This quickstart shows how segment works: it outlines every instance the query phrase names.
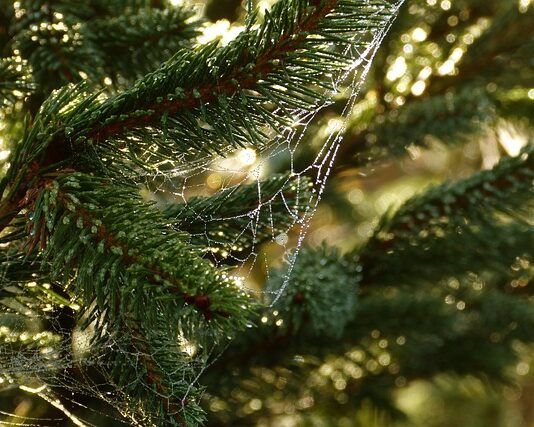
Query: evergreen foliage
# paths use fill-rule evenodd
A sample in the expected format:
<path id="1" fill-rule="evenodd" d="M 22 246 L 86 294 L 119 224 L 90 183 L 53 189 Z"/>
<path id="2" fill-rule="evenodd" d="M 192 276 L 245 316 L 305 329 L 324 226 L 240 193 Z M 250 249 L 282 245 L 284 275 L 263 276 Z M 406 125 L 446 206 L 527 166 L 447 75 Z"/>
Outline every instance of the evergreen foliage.
<path id="1" fill-rule="evenodd" d="M 114 409 L 99 409 L 136 426 L 275 425 L 290 411 L 299 425 L 353 420 L 356 426 L 368 403 L 394 417 L 403 417 L 394 400 L 395 389 L 445 372 L 508 381 L 507 368 L 518 361 L 517 344 L 534 342 L 534 308 L 531 303 L 534 190 L 534 152 L 530 120 L 534 98 L 532 60 L 534 8 L 528 2 L 461 0 L 431 9 L 431 1 L 413 1 L 404 6 L 370 73 L 367 94 L 354 104 L 349 81 L 365 77 L 355 60 L 370 61 L 402 3 L 386 0 L 277 0 L 268 11 L 249 10 L 243 30 L 232 40 L 201 43 L 198 38 L 209 25 L 187 4 L 153 0 L 101 1 L 0 0 L 0 137 L 9 156 L 2 166 L 0 213 L 0 393 L 30 391 L 58 408 L 71 390 L 76 399 L 97 398 Z M 437 140 L 450 150 L 497 133 L 504 121 L 527 130 L 522 150 L 502 144 L 507 153 L 492 168 L 430 187 L 382 215 L 370 237 L 345 252 L 325 244 L 291 251 L 285 247 L 289 239 L 299 239 L 310 224 L 302 220 L 312 212 L 325 185 L 320 169 L 332 170 L 336 179 L 354 170 L 430 149 Z M 199 189 L 198 177 L 220 158 L 228 159 L 244 148 L 269 160 L 269 176 L 256 182 L 236 181 L 216 192 Z M 266 282 L 258 293 L 244 287 L 240 274 L 249 267 L 261 246 L 274 253 L 283 246 L 284 258 L 275 269 L 248 274 L 251 281 Z M 334 170 L 328 156 L 309 167 L 317 144 L 323 148 L 347 103 L 351 105 L 343 145 L 335 147 L 338 157 Z M 208 2 L 207 17 L 238 19 L 239 2 Z M 277 157 L 281 150 L 289 151 L 291 167 Z M 342 203 L 332 194 L 323 201 L 338 206 Z M 189 178 L 192 187 L 177 188 Z M 290 233 L 301 226 L 298 238 Z"/>
<path id="2" fill-rule="evenodd" d="M 458 182 L 445 184 L 430 189 L 423 194 L 408 201 L 391 217 L 384 216 L 382 222 L 361 253 L 365 267 L 365 282 L 370 285 L 383 285 L 415 282 L 419 279 L 433 282 L 443 277 L 455 276 L 465 271 L 477 272 L 481 269 L 504 270 L 517 258 L 529 254 L 533 236 L 531 221 L 534 193 L 532 186 L 534 176 L 533 145 L 529 143 L 524 151 L 514 158 L 504 158 L 491 170 L 480 172 Z M 464 255 L 451 263 L 433 264 L 431 259 L 453 259 L 458 252 Z M 484 252 L 484 258 L 480 257 L 480 251 Z M 373 280 L 375 273 L 378 281 Z"/>
<path id="3" fill-rule="evenodd" d="M 276 322 L 281 322 L 285 334 L 293 335 L 298 338 L 308 336 L 312 340 L 327 335 L 338 338 L 343 334 L 345 326 L 349 322 L 357 307 L 356 295 L 358 282 L 358 270 L 362 267 L 341 257 L 339 253 L 334 249 L 323 246 L 314 252 L 306 248 L 300 255 L 301 259 L 295 267 L 293 272 L 295 279 L 291 280 L 291 285 L 284 289 L 285 278 L 280 269 L 273 274 L 266 290 L 275 295 L 283 288 L 285 296 L 274 303 L 273 308 L 279 313 Z"/>

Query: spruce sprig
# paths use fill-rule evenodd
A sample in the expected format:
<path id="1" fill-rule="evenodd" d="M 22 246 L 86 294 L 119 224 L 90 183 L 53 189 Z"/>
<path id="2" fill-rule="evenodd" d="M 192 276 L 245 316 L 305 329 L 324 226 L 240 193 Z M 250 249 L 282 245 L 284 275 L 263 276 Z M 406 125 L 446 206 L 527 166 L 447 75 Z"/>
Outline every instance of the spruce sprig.
<path id="1" fill-rule="evenodd" d="M 156 209 L 135 196 L 135 188 L 114 184 L 108 180 L 77 173 L 60 176 L 46 183 L 32 207 L 31 221 L 33 241 L 30 248 L 35 248 L 40 244 L 44 249 L 43 256 L 51 265 L 51 276 L 63 283 L 76 271 L 74 293 L 82 298 L 85 308 L 92 307 L 105 314 L 109 323 L 127 313 L 137 319 L 147 319 L 153 315 L 153 322 L 165 311 L 169 323 L 176 322 L 191 308 L 199 312 L 213 330 L 230 330 L 244 326 L 247 316 L 247 298 L 224 273 L 216 270 L 200 258 L 200 251 L 188 244 L 188 235 L 172 230 L 161 217 Z"/>
<path id="2" fill-rule="evenodd" d="M 496 270 L 508 267 L 514 257 L 527 253 L 533 241 L 531 212 L 534 201 L 534 145 L 530 142 L 518 157 L 504 157 L 492 170 L 482 171 L 458 182 L 444 184 L 432 188 L 408 201 L 397 212 L 383 217 L 375 233 L 362 249 L 360 255 L 364 270 L 364 283 L 387 283 L 400 280 L 401 276 L 413 282 L 419 277 L 429 280 L 436 280 L 443 274 L 453 274 L 469 268 L 475 269 L 490 265 Z M 435 264 L 428 260 L 454 257 L 454 253 L 458 255 L 455 263 Z M 484 248 L 485 257 L 476 256 Z M 414 271 L 409 265 L 422 267 Z"/>
<path id="3" fill-rule="evenodd" d="M 181 51 L 158 70 L 141 79 L 129 90 L 101 101 L 98 93 L 89 94 L 83 86 L 62 90 L 47 100 L 27 137 L 17 147 L 5 182 L 12 182 L 10 194 L 0 211 L 7 219 L 16 209 L 34 175 L 44 168 L 68 165 L 89 172 L 125 174 L 135 172 L 132 167 L 152 170 L 159 161 L 216 152 L 221 153 L 231 147 L 253 145 L 262 149 L 272 138 L 272 133 L 283 132 L 296 121 L 294 110 L 314 110 L 331 96 L 332 80 L 323 79 L 343 72 L 352 62 L 344 52 L 349 48 L 364 47 L 369 41 L 369 31 L 383 26 L 393 14 L 392 6 L 385 1 L 333 0 L 318 2 L 303 0 L 280 0 L 256 31 L 251 24 L 233 43 L 221 48 L 214 43 L 192 51 Z M 324 90 L 325 83 L 330 90 L 330 94 Z"/>
<path id="4" fill-rule="evenodd" d="M 180 51 L 159 69 L 136 83 L 133 88 L 103 101 L 88 105 L 65 123 L 54 124 L 54 134 L 49 143 L 51 151 L 70 143 L 74 144 L 76 152 L 96 150 L 98 157 L 111 158 L 118 161 L 128 157 L 139 165 L 148 166 L 159 159 L 179 158 L 183 154 L 194 155 L 227 151 L 227 147 L 251 145 L 262 147 L 272 138 L 272 132 L 279 133 L 295 123 L 295 110 L 314 110 L 330 96 L 324 86 L 331 91 L 335 88 L 324 78 L 325 74 L 331 76 L 347 68 L 352 61 L 344 53 L 344 47 L 360 47 L 366 44 L 368 31 L 382 26 L 393 13 L 386 2 L 378 1 L 370 3 L 359 0 L 332 1 L 317 3 L 301 0 L 283 0 L 276 5 L 257 30 L 248 27 L 234 42 L 222 48 L 213 43 L 195 50 Z"/>

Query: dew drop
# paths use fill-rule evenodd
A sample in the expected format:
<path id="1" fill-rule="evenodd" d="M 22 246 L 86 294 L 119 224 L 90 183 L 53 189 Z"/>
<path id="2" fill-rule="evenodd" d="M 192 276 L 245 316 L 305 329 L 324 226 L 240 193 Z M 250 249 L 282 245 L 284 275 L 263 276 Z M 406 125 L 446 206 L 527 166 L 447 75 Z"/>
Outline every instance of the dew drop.
<path id="1" fill-rule="evenodd" d="M 286 233 L 282 233 L 275 237 L 275 242 L 280 245 L 283 246 L 284 246 L 287 244 L 288 240 L 288 236 Z"/>

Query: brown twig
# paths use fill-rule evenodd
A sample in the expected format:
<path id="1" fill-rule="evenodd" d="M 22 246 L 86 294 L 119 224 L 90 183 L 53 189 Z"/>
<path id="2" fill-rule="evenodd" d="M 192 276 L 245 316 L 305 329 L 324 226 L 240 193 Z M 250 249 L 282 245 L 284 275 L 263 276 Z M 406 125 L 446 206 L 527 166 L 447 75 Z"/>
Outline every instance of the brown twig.
<path id="1" fill-rule="evenodd" d="M 161 279 L 157 281 L 156 277 L 158 276 L 168 281 L 174 285 L 170 292 L 180 296 L 188 304 L 194 305 L 203 315 L 207 320 L 216 315 L 228 317 L 228 313 L 221 310 L 213 311 L 210 309 L 211 303 L 209 296 L 204 294 L 198 295 L 192 295 L 184 291 L 180 282 L 171 274 L 163 270 L 159 267 L 148 263 L 136 256 L 131 254 L 129 247 L 117 238 L 103 225 L 95 226 L 94 219 L 88 211 L 80 206 L 77 206 L 74 215 L 82 220 L 85 227 L 96 227 L 97 230 L 95 234 L 99 241 L 104 242 L 107 249 L 114 247 L 120 248 L 122 253 L 122 258 L 125 264 L 134 264 L 141 265 L 150 272 L 150 276 L 146 278 L 153 284 L 159 284 Z M 57 195 L 57 201 L 65 206 L 73 202 L 65 194 L 59 191 Z"/>
<path id="2" fill-rule="evenodd" d="M 294 31 L 283 36 L 266 52 L 259 56 L 254 67 L 246 76 L 242 76 L 241 64 L 236 65 L 235 69 L 224 78 L 214 83 L 208 83 L 199 87 L 185 91 L 184 98 L 178 100 L 166 98 L 162 102 L 148 106 L 152 112 L 143 116 L 117 120 L 91 130 L 86 134 L 87 138 L 97 141 L 102 141 L 122 132 L 125 128 L 134 129 L 148 126 L 159 121 L 163 114 L 175 114 L 182 109 L 191 108 L 196 108 L 213 101 L 221 94 L 230 95 L 238 90 L 251 89 L 262 78 L 278 69 L 283 67 L 282 60 L 277 66 L 273 61 L 283 59 L 288 53 L 296 49 L 298 45 L 304 41 L 312 29 L 332 10 L 339 0 L 330 0 L 321 5 L 321 1 L 315 0 L 311 4 L 317 7 L 316 11 L 297 24 Z M 246 64 L 246 54 L 242 61 Z"/>

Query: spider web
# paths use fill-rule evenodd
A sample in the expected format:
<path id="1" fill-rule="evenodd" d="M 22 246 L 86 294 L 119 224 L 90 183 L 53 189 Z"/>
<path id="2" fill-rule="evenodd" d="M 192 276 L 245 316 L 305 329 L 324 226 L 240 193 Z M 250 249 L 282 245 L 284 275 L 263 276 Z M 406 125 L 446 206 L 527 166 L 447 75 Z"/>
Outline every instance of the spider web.
<path id="1" fill-rule="evenodd" d="M 328 100 L 341 94 L 345 103 L 342 114 L 327 123 L 324 139 L 315 147 L 313 157 L 303 164 L 301 157 L 302 151 L 311 152 L 314 148 L 306 146 L 313 130 L 312 124 L 318 113 L 333 102 L 317 105 L 313 112 L 294 109 L 290 111 L 293 123 L 261 148 L 246 147 L 227 152 L 224 157 L 202 159 L 170 165 L 166 164 L 154 173 L 143 177 L 145 184 L 143 195 L 148 199 L 156 200 L 163 212 L 172 208 L 171 221 L 176 221 L 176 228 L 189 230 L 193 241 L 207 250 L 205 256 L 221 267 L 229 266 L 236 283 L 273 305 L 291 284 L 291 274 L 296 260 L 322 196 L 346 127 L 346 117 L 350 113 L 377 51 L 390 27 L 390 22 L 381 29 L 361 32 L 344 54 L 352 60 L 351 66 L 330 79 L 334 91 L 327 93 Z M 0 393 L 8 398 L 0 401 L 1 425 L 48 426 L 63 425 L 66 416 L 72 426 L 93 426 L 92 418 L 111 417 L 113 425 L 152 425 L 151 414 L 134 413 L 136 402 L 113 386 L 105 374 L 108 362 L 103 354 L 121 350 L 120 337 L 107 343 L 107 348 L 94 352 L 91 347 L 92 325 L 82 330 L 73 321 L 71 329 L 65 329 L 65 316 L 74 319 L 79 308 L 68 300 L 57 311 L 57 298 L 64 298 L 60 290 L 48 283 L 30 283 L 40 303 L 28 298 L 15 284 L 8 289 L 16 298 L 0 299 L 0 339 L 4 343 L 0 349 Z M 184 336 L 180 344 L 196 376 L 190 387 L 196 385 L 202 374 L 216 359 L 221 350 L 220 345 L 201 349 Z M 14 396 L 20 395 L 20 391 L 40 398 L 58 410 L 58 416 L 50 418 L 29 417 Z M 262 285 L 275 267 L 285 269 L 283 286 L 267 295 Z M 235 202 L 236 195 L 245 186 L 254 196 L 254 202 L 245 206 L 225 206 Z M 200 197 L 214 197 L 224 209 L 214 210 L 213 205 L 198 203 Z M 393 7 L 398 10 L 404 0 L 397 0 Z M 143 354 L 130 354 L 135 359 L 142 360 Z M 143 367 L 139 364 L 139 377 L 143 376 Z"/>

